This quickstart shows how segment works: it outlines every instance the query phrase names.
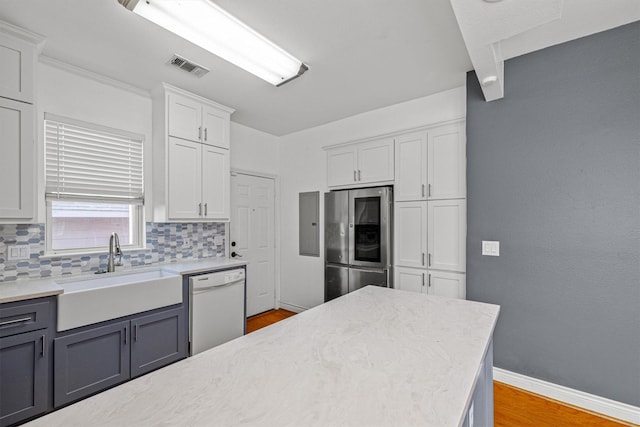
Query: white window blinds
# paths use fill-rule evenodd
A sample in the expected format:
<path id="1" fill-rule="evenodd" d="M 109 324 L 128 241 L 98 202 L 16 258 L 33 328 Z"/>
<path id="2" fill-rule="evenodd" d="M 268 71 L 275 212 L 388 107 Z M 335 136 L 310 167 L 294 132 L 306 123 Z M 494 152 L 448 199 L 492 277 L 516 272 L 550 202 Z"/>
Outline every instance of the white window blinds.
<path id="1" fill-rule="evenodd" d="M 143 137 L 135 134 L 45 114 L 46 185 L 45 190 L 47 198 L 56 198 L 90 200 L 105 200 L 129 203 L 143 203 L 144 198 L 143 175 Z"/>

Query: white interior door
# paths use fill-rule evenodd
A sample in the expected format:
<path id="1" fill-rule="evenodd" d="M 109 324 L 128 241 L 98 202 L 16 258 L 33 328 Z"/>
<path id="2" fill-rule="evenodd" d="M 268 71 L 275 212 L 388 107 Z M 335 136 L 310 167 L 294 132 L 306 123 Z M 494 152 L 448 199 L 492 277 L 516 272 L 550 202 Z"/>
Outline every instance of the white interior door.
<path id="1" fill-rule="evenodd" d="M 247 317 L 275 308 L 275 223 L 274 219 L 275 201 L 275 183 L 273 179 L 238 173 L 234 173 L 231 178 L 231 198 L 230 251 L 233 257 L 234 252 L 248 262 L 246 279 L 247 283 Z"/>

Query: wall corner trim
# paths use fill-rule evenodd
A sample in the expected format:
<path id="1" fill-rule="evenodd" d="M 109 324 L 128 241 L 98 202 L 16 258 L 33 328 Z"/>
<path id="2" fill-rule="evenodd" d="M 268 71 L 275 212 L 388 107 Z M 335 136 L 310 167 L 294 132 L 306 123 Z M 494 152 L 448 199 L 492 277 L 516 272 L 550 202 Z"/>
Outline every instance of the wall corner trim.
<path id="1" fill-rule="evenodd" d="M 493 367 L 494 380 L 537 394 L 578 407 L 624 421 L 633 423 L 640 424 L 640 407 L 627 404 L 584 392 L 509 371 L 499 368 Z"/>

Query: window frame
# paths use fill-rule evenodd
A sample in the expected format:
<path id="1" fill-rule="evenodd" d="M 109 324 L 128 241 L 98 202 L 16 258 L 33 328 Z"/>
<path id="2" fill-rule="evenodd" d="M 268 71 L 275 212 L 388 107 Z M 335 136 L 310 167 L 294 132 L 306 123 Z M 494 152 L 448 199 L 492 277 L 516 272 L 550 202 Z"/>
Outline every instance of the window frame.
<path id="1" fill-rule="evenodd" d="M 47 166 L 47 135 L 46 131 L 47 121 L 52 121 L 67 125 L 83 127 L 93 131 L 109 133 L 132 139 L 141 144 L 142 199 L 128 201 L 116 199 L 106 196 L 81 197 L 60 195 L 56 196 L 48 195 L 46 191 L 46 185 L 43 193 L 45 205 L 45 257 L 80 255 L 102 254 L 108 251 L 109 236 L 105 237 L 104 245 L 92 247 L 81 247 L 65 249 L 56 249 L 52 248 L 53 240 L 52 232 L 53 216 L 53 201 L 82 202 L 113 204 L 123 204 L 131 206 L 132 212 L 130 216 L 130 228 L 131 244 L 121 244 L 122 251 L 139 250 L 146 250 L 145 196 L 146 188 L 144 181 L 145 147 L 145 140 L 144 135 L 138 134 L 93 123 L 85 122 L 48 113 L 45 113 L 42 124 L 44 131 L 43 135 L 44 147 L 43 153 L 45 158 L 43 170 L 46 184 Z"/>

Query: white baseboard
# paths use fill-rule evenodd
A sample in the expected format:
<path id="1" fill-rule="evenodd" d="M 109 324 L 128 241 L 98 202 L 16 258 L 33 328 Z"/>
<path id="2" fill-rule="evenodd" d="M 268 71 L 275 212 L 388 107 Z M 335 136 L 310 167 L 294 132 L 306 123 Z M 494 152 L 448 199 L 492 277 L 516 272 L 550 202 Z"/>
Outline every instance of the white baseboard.
<path id="1" fill-rule="evenodd" d="M 640 424 L 640 408 L 638 407 L 619 402 L 559 385 L 509 371 L 499 368 L 493 367 L 494 380 L 550 398 L 559 401 L 591 411 L 621 420 L 637 424 Z"/>
<path id="2" fill-rule="evenodd" d="M 304 311 L 308 309 L 308 308 L 291 304 L 282 302 L 280 301 L 278 305 L 278 309 L 279 308 L 297 313 L 299 313 Z"/>

